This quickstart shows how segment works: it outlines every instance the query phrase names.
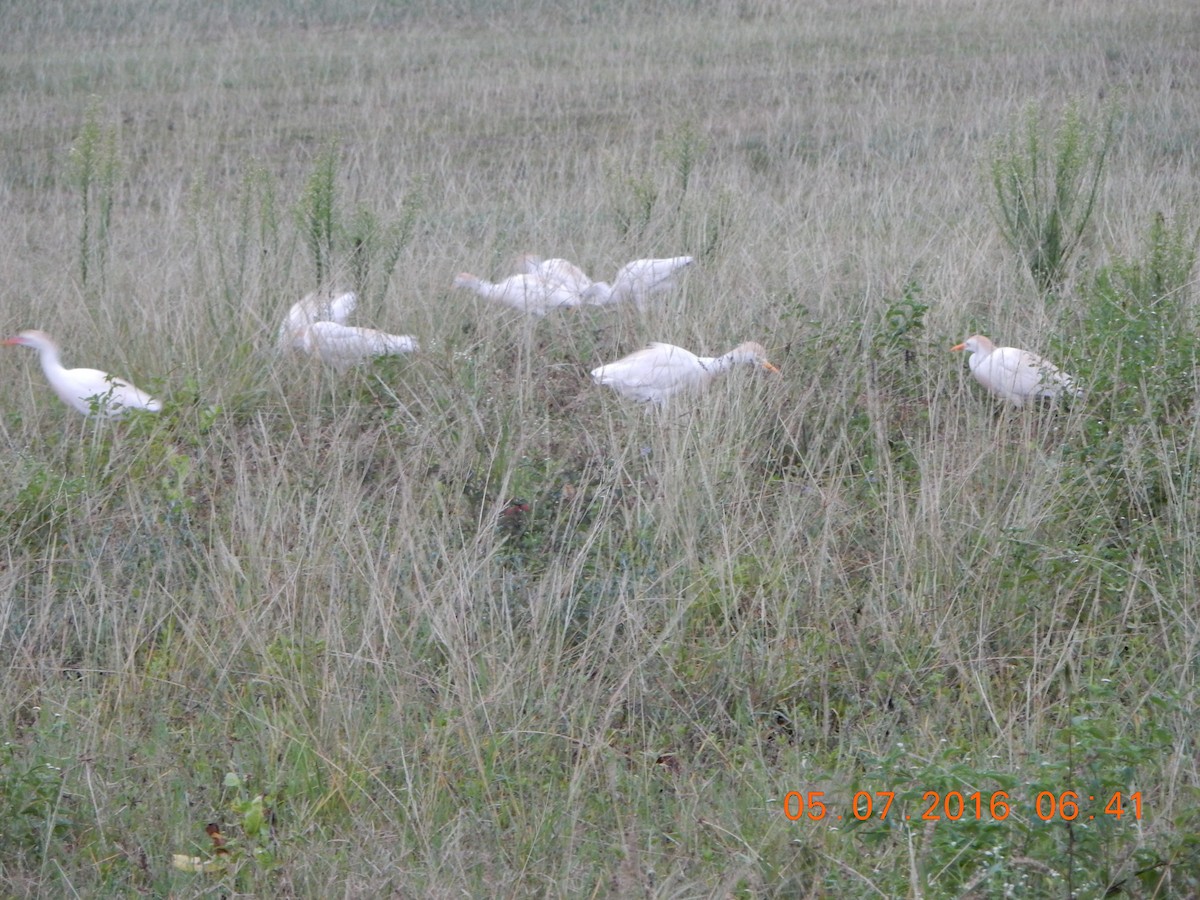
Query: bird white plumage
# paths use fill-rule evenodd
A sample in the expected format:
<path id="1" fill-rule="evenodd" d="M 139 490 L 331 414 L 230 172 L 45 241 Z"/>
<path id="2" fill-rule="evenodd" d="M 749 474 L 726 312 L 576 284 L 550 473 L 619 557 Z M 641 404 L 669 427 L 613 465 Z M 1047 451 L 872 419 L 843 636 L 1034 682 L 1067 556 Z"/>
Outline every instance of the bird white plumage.
<path id="1" fill-rule="evenodd" d="M 1083 392 L 1076 386 L 1072 377 L 1045 359 L 1031 352 L 1012 347 L 996 347 L 990 339 L 982 335 L 974 335 L 951 349 L 955 351 L 968 351 L 970 370 L 977 381 L 993 394 L 1018 407 L 1038 398 L 1056 399 L 1064 394 L 1081 397 Z"/>
<path id="2" fill-rule="evenodd" d="M 690 255 L 671 258 L 633 260 L 623 266 L 618 272 L 612 283 L 595 282 L 584 290 L 583 295 L 588 304 L 600 306 L 631 301 L 641 309 L 650 296 L 670 290 L 676 286 L 679 273 L 695 261 Z"/>
<path id="3" fill-rule="evenodd" d="M 63 402 L 83 415 L 95 414 L 105 418 L 115 418 L 124 415 L 129 409 L 141 409 L 152 412 L 161 411 L 160 401 L 122 379 L 99 370 L 87 368 L 68 369 L 62 366 L 59 346 L 48 334 L 39 330 L 26 330 L 3 341 L 4 345 L 22 345 L 37 349 L 44 374 L 55 393 Z"/>
<path id="4" fill-rule="evenodd" d="M 346 325 L 357 304 L 357 296 L 354 292 L 344 291 L 318 291 L 309 294 L 291 306 L 280 327 L 277 343 L 278 350 L 301 349 L 298 344 L 306 327 L 316 322 L 325 321 Z"/>
<path id="5" fill-rule="evenodd" d="M 317 321 L 303 327 L 295 342 L 296 348 L 311 356 L 317 356 L 340 373 L 359 363 L 371 358 L 390 355 L 401 355 L 419 351 L 419 345 L 414 337 L 406 335 L 396 335 L 368 328 L 349 326 L 332 321 Z"/>
<path id="6" fill-rule="evenodd" d="M 767 360 L 765 349 L 758 343 L 746 342 L 720 357 L 701 357 L 681 347 L 664 343 L 654 343 L 619 360 L 596 368 L 589 374 L 597 384 L 608 386 L 622 395 L 641 402 L 663 404 L 678 392 L 702 390 L 712 379 L 736 365 L 752 365 L 777 373 L 778 369 Z"/>
<path id="7" fill-rule="evenodd" d="M 531 254 L 525 254 L 518 260 L 521 273 L 538 275 L 550 282 L 558 284 L 575 293 L 582 295 L 593 283 L 592 279 L 579 267 L 565 259 L 559 258 L 543 259 Z"/>
<path id="8" fill-rule="evenodd" d="M 474 275 L 464 272 L 454 277 L 453 286 L 468 289 L 488 300 L 503 304 L 536 317 L 544 316 L 553 309 L 577 306 L 582 302 L 581 295 L 558 281 L 550 279 L 538 273 L 525 272 L 513 275 L 497 283 L 488 282 Z"/>

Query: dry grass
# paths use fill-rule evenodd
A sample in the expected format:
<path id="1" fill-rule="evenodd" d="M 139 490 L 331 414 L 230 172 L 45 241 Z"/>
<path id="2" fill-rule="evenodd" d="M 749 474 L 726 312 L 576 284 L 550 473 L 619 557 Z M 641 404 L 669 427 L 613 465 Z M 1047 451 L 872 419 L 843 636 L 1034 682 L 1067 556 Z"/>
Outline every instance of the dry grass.
<path id="1" fill-rule="evenodd" d="M 162 416 L 113 426 L 79 422 L 53 398 L 30 353 L 0 353 L 7 388 L 0 417 L 1 655 L 0 892 L 10 895 L 513 896 L 1099 896 L 1114 885 L 1138 897 L 1198 892 L 1196 699 L 1198 528 L 1194 407 L 1149 422 L 1105 384 L 1070 410 L 996 411 L 946 348 L 977 330 L 1063 359 L 1086 379 L 1097 343 L 1083 335 L 1094 273 L 1114 260 L 1139 258 L 1153 214 L 1196 221 L 1200 87 L 1190 3 L 736 4 L 522 6 L 320 4 L 278 17 L 238 5 L 126 3 L 10 10 L 0 42 L 0 186 L 6 213 L 4 331 L 42 327 L 62 342 L 68 364 L 106 367 L 165 397 Z M 1059 305 L 1045 303 L 1000 238 L 989 205 L 988 153 L 1032 101 L 1052 114 L 1075 100 L 1084 116 L 1119 110 L 1097 230 Z M 278 321 L 316 278 L 298 215 L 320 154 L 334 152 L 339 223 L 413 221 L 390 281 L 373 269 L 356 321 L 420 338 L 426 353 L 336 375 L 270 355 Z M 533 323 L 449 287 L 458 270 L 500 277 L 522 251 L 570 258 L 601 278 L 632 257 L 696 255 L 683 288 L 649 310 L 573 310 Z M 767 345 L 784 378 L 735 371 L 699 402 L 650 417 L 587 383 L 587 370 L 655 339 L 716 355 L 749 338 Z M 918 825 L 924 791 L 983 792 L 985 816 Z M 88 122 L 115 147 L 112 184 L 71 180 Z M 1093 791 L 1084 822 L 1039 821 L 1033 803 L 1038 791 Z M 171 854 L 213 855 L 204 824 L 218 822 L 232 849 L 218 873 L 173 870 Z M 897 792 L 889 821 L 849 825 L 856 790 Z M 830 819 L 791 822 L 781 808 L 788 791 L 824 791 Z M 1141 792 L 1142 821 L 1099 814 L 1112 792 Z M 905 293 L 927 308 L 897 337 L 886 334 Z M 85 185 L 92 215 L 111 197 L 109 227 L 80 235 Z M 992 791 L 1009 790 L 1013 814 L 999 823 L 985 813 Z M 1145 409 L 1166 389 L 1158 371 L 1145 374 Z M 337 280 L 349 285 L 354 269 L 342 237 Z M 524 517 L 500 516 L 513 496 L 531 503 Z M 268 822 L 255 820 L 256 794 L 267 794 Z"/>

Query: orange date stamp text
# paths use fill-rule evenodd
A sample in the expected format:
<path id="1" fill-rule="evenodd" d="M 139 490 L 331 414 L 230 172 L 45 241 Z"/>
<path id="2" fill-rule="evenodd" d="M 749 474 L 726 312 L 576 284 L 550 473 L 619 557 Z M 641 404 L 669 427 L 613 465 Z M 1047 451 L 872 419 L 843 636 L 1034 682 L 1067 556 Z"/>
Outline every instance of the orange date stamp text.
<path id="1" fill-rule="evenodd" d="M 902 811 L 895 804 L 895 791 L 860 791 L 854 793 L 848 815 L 856 821 L 888 820 L 889 816 L 905 820 L 934 821 L 986 820 L 1000 822 L 1012 815 L 1014 803 L 1007 791 L 965 793 L 961 791 L 925 791 L 922 795 L 921 807 L 914 811 Z M 1060 792 L 1040 791 L 1033 800 L 1032 813 L 1043 822 L 1089 820 L 1105 816 L 1118 820 L 1127 816 L 1142 820 L 1142 795 L 1140 791 L 1128 793 L 1116 791 L 1109 795 L 1082 795 L 1074 790 Z M 783 796 L 783 814 L 791 821 L 843 820 L 843 815 L 830 808 L 823 791 L 790 791 Z"/>

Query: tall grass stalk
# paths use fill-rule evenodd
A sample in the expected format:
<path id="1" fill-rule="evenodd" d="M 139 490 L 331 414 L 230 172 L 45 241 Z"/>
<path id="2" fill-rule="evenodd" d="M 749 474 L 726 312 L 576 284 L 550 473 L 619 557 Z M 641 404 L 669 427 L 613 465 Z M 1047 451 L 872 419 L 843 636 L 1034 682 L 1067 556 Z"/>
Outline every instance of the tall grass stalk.
<path id="1" fill-rule="evenodd" d="M 110 232 L 117 182 L 121 170 L 116 127 L 104 127 L 101 123 L 100 101 L 94 98 L 88 109 L 83 125 L 71 148 L 69 158 L 69 175 L 72 186 L 77 190 L 80 207 L 78 250 L 80 285 L 93 296 L 102 289 L 110 251 Z"/>

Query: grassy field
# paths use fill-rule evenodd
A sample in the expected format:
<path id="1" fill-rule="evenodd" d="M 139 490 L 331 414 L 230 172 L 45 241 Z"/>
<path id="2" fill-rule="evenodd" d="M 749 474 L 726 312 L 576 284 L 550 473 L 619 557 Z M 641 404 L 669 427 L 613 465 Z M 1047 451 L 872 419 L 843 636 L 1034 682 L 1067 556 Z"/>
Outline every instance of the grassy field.
<path id="1" fill-rule="evenodd" d="M 1200 895 L 1200 507 L 1195 255 L 1200 189 L 1200 15 L 1192 2 L 678 2 L 659 4 L 291 3 L 285 16 L 251 4 L 113 2 L 14 5 L 0 35 L 1 330 L 44 328 L 63 344 L 66 364 L 113 370 L 164 398 L 163 414 L 113 423 L 85 421 L 56 401 L 30 350 L 2 348 L 0 424 L 0 895 L 125 896 L 1179 897 Z M 1112 129 L 1080 247 L 1046 284 L 1006 238 L 994 180 L 998 161 Z M 695 255 L 682 287 L 649 307 L 571 309 L 534 321 L 450 287 L 459 270 L 501 278 L 522 252 L 571 258 L 599 279 L 634 257 Z M 782 377 L 743 370 L 654 416 L 591 384 L 586 372 L 656 339 L 715 356 L 748 339 L 765 344 Z M 358 323 L 419 337 L 423 353 L 337 373 L 272 351 L 287 307 L 321 284 L 359 291 Z M 976 332 L 1050 356 L 1087 388 L 1084 400 L 1017 411 L 998 406 L 948 348 Z"/>

